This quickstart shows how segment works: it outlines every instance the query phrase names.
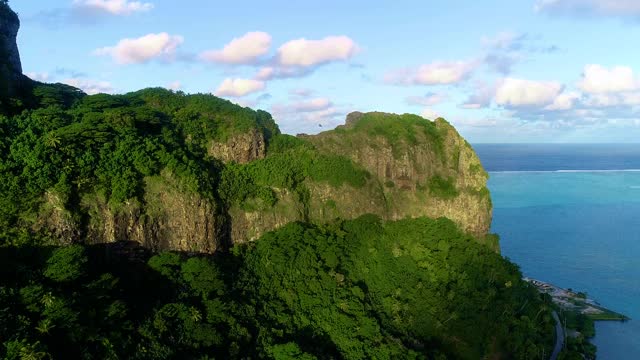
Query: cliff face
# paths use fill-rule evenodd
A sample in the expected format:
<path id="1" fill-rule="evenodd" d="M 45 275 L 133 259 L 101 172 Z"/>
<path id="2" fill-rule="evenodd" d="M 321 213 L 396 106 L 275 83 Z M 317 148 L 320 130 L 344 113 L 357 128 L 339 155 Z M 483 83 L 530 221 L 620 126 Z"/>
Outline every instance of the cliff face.
<path id="1" fill-rule="evenodd" d="M 97 193 L 84 194 L 79 210 L 74 213 L 65 209 L 64 202 L 51 191 L 45 194 L 34 230 L 48 232 L 65 243 L 84 241 L 99 243 L 122 241 L 133 241 L 155 250 L 175 250 L 195 252 L 213 252 L 227 245 L 255 240 L 265 233 L 295 221 L 326 223 L 339 219 L 353 219 L 366 214 L 374 214 L 386 220 L 422 217 L 448 217 L 462 229 L 482 239 L 487 235 L 491 221 L 492 207 L 486 184 L 487 175 L 470 145 L 443 118 L 432 122 L 413 115 L 398 115 L 378 113 L 354 113 L 348 117 L 346 125 L 314 136 L 299 136 L 313 154 L 349 159 L 356 171 L 364 171 L 369 175 L 361 186 L 315 180 L 307 175 L 295 189 L 265 184 L 275 196 L 275 204 L 264 205 L 257 199 L 249 198 L 242 202 L 223 206 L 198 194 L 181 188 L 171 174 L 165 171 L 160 176 L 145 177 L 144 197 L 117 204 L 110 203 Z M 231 136 L 225 143 L 212 141 L 207 154 L 227 163 L 233 162 L 251 168 L 253 163 L 279 157 L 267 151 L 266 136 L 257 128 Z"/>
<path id="2" fill-rule="evenodd" d="M 118 241 L 133 241 L 155 251 L 166 250 L 212 253 L 221 246 L 222 218 L 215 203 L 197 194 L 181 189 L 171 174 L 165 172 L 162 176 L 145 178 L 145 194 L 142 201 L 133 200 L 120 204 L 109 204 L 100 194 L 86 194 L 81 201 L 83 218 L 75 217 L 65 209 L 59 197 L 52 193 L 47 193 L 41 206 L 34 230 L 43 231 L 52 235 L 61 243 L 68 244 L 85 239 L 90 243 L 110 243 Z"/>
<path id="3" fill-rule="evenodd" d="M 208 154 L 213 157 L 224 162 L 234 162 L 243 164 L 255 160 L 264 158 L 266 154 L 266 142 L 264 134 L 255 128 L 247 132 L 234 135 L 225 142 L 221 142 L 212 140 L 208 148 Z"/>
<path id="4" fill-rule="evenodd" d="M 78 97 L 75 91 L 53 85 L 39 93 L 48 94 L 44 107 L 58 103 L 56 113 L 74 120 L 67 124 L 65 120 L 39 130 L 43 147 L 25 158 L 46 160 L 40 166 L 53 166 L 52 161 L 67 160 L 38 183 L 65 184 L 71 189 L 65 193 L 46 187 L 31 195 L 39 205 L 23 214 L 14 214 L 6 219 L 24 219 L 17 225 L 52 235 L 59 243 L 133 241 L 155 250 L 174 250 L 210 253 L 232 244 L 255 240 L 265 233 L 295 221 L 326 223 L 339 219 L 352 219 L 365 214 L 374 214 L 388 221 L 412 217 L 449 217 L 462 229 L 482 239 L 488 233 L 492 214 L 491 201 L 486 187 L 487 175 L 470 145 L 443 118 L 432 121 L 410 114 L 351 113 L 344 126 L 314 136 L 302 135 L 297 138 L 281 136 L 270 114 L 241 107 L 213 96 L 177 94 L 161 89 L 146 89 L 135 93 L 114 96 Z M 16 38 L 20 24 L 17 15 L 5 5 L 0 4 L 0 94 L 22 96 L 29 88 L 23 78 Z M 104 176 L 104 171 L 128 184 L 142 184 L 135 191 L 127 193 L 127 201 L 111 199 L 114 181 Z M 66 154 L 79 141 L 84 143 L 80 146 L 91 160 L 78 163 L 77 153 Z M 124 151 L 104 155 L 101 151 L 126 142 Z M 220 178 L 227 170 L 238 179 L 225 182 Z M 96 159 L 102 159 L 102 176 L 96 176 Z M 272 149 L 272 140 L 278 136 L 284 140 Z M 55 179 L 62 172 L 75 168 L 79 170 Z M 120 161 L 116 166 L 108 161 L 114 156 Z M 42 121 L 36 119 L 34 126 L 41 126 Z M 15 174 L 24 173 L 17 167 Z"/>
<path id="5" fill-rule="evenodd" d="M 452 126 L 443 119 L 437 119 L 433 122 L 425 123 L 411 116 L 402 116 L 380 113 L 353 113 L 348 117 L 346 126 L 308 138 L 319 150 L 348 157 L 376 176 L 388 205 L 387 218 L 391 220 L 423 216 L 434 217 L 445 216 L 457 223 L 461 228 L 476 235 L 487 234 L 491 222 L 492 208 L 486 187 L 488 177 L 474 151 Z M 437 182 L 443 182 L 442 186 L 438 186 Z"/>
<path id="6" fill-rule="evenodd" d="M 20 24 L 18 16 L 6 5 L 0 4 L 0 81 L 0 95 L 12 95 L 15 91 L 17 84 L 22 78 L 22 67 L 18 48 L 16 40 Z"/>
<path id="7" fill-rule="evenodd" d="M 486 185 L 488 176 L 472 148 L 444 118 L 432 122 L 413 116 L 378 113 L 353 113 L 348 116 L 345 126 L 313 136 L 301 135 L 301 138 L 309 142 L 321 153 L 343 156 L 352 160 L 354 164 L 367 170 L 372 176 L 364 187 L 357 188 L 346 185 L 335 187 L 323 182 L 305 181 L 305 187 L 309 192 L 308 200 L 302 200 L 287 191 L 277 191 L 279 201 L 273 208 L 243 212 L 239 207 L 231 209 L 232 242 L 241 242 L 254 240 L 264 233 L 292 221 L 309 221 L 323 223 L 337 218 L 350 219 L 366 214 L 375 214 L 386 220 L 392 220 L 424 216 L 435 218 L 446 217 L 454 221 L 465 231 L 482 238 L 488 233 L 492 217 L 492 205 Z"/>

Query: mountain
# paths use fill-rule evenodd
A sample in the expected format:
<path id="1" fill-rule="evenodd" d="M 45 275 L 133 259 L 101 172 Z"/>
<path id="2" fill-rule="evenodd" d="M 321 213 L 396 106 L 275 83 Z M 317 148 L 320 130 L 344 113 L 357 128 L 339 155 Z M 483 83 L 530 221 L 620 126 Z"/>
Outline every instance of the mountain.
<path id="1" fill-rule="evenodd" d="M 0 324 L 0 358 L 157 359 L 259 358 L 276 359 L 479 359 L 537 358 L 550 351 L 554 333 L 549 301 L 523 280 L 518 267 L 500 256 L 497 236 L 488 234 L 492 209 L 486 174 L 471 146 L 444 119 L 428 120 L 411 114 L 349 113 L 344 126 L 315 135 L 283 135 L 269 112 L 242 107 L 208 94 L 188 94 L 156 88 L 118 95 L 91 95 L 64 84 L 42 84 L 22 76 L 15 39 L 20 22 L 5 2 L 0 2 L 0 30 L 4 64 L 0 72 L 4 91 L 0 95 Z"/>

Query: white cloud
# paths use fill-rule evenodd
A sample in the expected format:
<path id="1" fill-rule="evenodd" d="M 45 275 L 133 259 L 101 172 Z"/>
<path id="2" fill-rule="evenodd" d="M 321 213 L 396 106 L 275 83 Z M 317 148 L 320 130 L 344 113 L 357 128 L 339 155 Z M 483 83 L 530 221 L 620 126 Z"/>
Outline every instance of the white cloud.
<path id="1" fill-rule="evenodd" d="M 355 55 L 358 50 L 358 46 L 353 40 L 346 36 L 329 36 L 319 40 L 308 40 L 304 38 L 290 41 L 282 45 L 278 50 L 277 60 L 281 66 L 294 67 L 311 67 L 335 61 L 344 61 L 349 59 Z"/>
<path id="2" fill-rule="evenodd" d="M 180 81 L 174 81 L 166 86 L 166 88 L 174 91 L 178 91 L 178 90 L 182 89 L 182 85 Z"/>
<path id="3" fill-rule="evenodd" d="M 184 41 L 183 36 L 173 35 L 163 32 L 164 33 L 150 34 L 146 35 L 139 38 L 131 39 L 126 38 L 119 41 L 117 45 L 109 47 L 104 47 L 96 50 L 92 53 L 99 56 L 111 56 L 117 64 L 138 64 L 147 62 L 154 59 L 173 60 L 177 49 Z"/>
<path id="4" fill-rule="evenodd" d="M 600 93 L 610 93 L 636 90 L 639 86 L 640 82 L 635 76 L 631 68 L 624 66 L 616 66 L 609 69 L 603 66 L 597 64 L 585 65 L 581 81 L 578 84 L 579 88 L 586 92 L 595 94 Z"/>
<path id="5" fill-rule="evenodd" d="M 259 80 L 266 81 L 271 79 L 275 76 L 276 69 L 272 67 L 264 67 L 259 69 L 257 74 L 255 78 Z"/>
<path id="6" fill-rule="evenodd" d="M 408 104 L 413 105 L 431 106 L 439 104 L 447 100 L 448 98 L 447 94 L 437 93 L 429 93 L 424 96 L 410 96 L 405 99 Z"/>
<path id="7" fill-rule="evenodd" d="M 427 108 L 423 110 L 420 115 L 424 118 L 426 119 L 433 120 L 437 119 L 440 116 L 438 112 L 432 109 L 428 108 Z"/>
<path id="8" fill-rule="evenodd" d="M 108 13 L 114 15 L 130 15 L 137 12 L 143 12 L 151 10 L 154 6 L 152 3 L 126 0 L 74 0 L 73 6 L 77 8 L 100 12 Z"/>
<path id="9" fill-rule="evenodd" d="M 70 78 L 62 81 L 61 82 L 74 87 L 78 88 L 82 90 L 86 93 L 90 95 L 101 93 L 112 93 L 114 90 L 110 82 L 102 81 L 96 81 L 88 79 L 80 78 Z"/>
<path id="10" fill-rule="evenodd" d="M 333 104 L 329 99 L 325 98 L 314 98 L 308 100 L 295 102 L 290 104 L 277 104 L 272 107 L 274 112 L 282 114 L 308 113 L 315 112 L 324 111 L 334 106 Z"/>
<path id="11" fill-rule="evenodd" d="M 25 75 L 33 80 L 42 82 L 46 82 L 49 80 L 50 76 L 48 73 L 44 72 L 41 73 L 37 72 L 26 72 Z"/>
<path id="12" fill-rule="evenodd" d="M 569 92 L 560 94 L 555 98 L 551 104 L 546 106 L 544 109 L 553 111 L 566 110 L 572 109 L 574 107 L 574 103 L 582 96 L 576 92 Z"/>
<path id="13" fill-rule="evenodd" d="M 505 78 L 499 85 L 496 91 L 495 98 L 496 103 L 500 105 L 511 107 L 545 106 L 553 103 L 556 98 L 563 91 L 563 85 L 557 82 L 549 81 L 536 81 L 512 78 Z"/>
<path id="14" fill-rule="evenodd" d="M 574 14 L 579 15 L 584 14 L 591 15 L 628 16 L 636 16 L 640 15 L 640 2 L 636 0 L 538 0 L 534 8 L 536 11 L 541 12 L 565 14 Z"/>
<path id="15" fill-rule="evenodd" d="M 343 123 L 345 114 L 353 109 L 339 105 L 335 105 L 330 99 L 322 97 L 316 97 L 311 99 L 295 101 L 290 103 L 282 103 L 272 105 L 270 110 L 285 133 L 316 133 L 323 130 L 331 128 Z M 305 97 L 310 95 L 311 93 L 307 91 L 302 91 Z"/>
<path id="16" fill-rule="evenodd" d="M 263 90 L 265 87 L 265 83 L 262 81 L 250 79 L 226 78 L 220 85 L 215 92 L 216 96 L 221 96 L 240 97 Z"/>
<path id="17" fill-rule="evenodd" d="M 256 80 L 266 81 L 274 79 L 278 79 L 293 78 L 302 77 L 311 73 L 315 70 L 315 67 L 286 67 L 278 66 L 276 67 L 266 67 L 260 68 L 258 72 L 255 77 Z"/>
<path id="18" fill-rule="evenodd" d="M 337 120 L 337 117 L 345 113 L 334 107 L 330 107 L 322 110 L 307 112 L 302 116 L 302 120 L 308 123 L 323 125 L 325 124 L 332 125 L 338 125 L 339 120 Z"/>
<path id="19" fill-rule="evenodd" d="M 459 118 L 455 118 L 450 121 L 457 127 L 480 128 L 494 127 L 500 124 L 498 122 L 496 119 L 489 118 L 471 119 Z"/>
<path id="20" fill-rule="evenodd" d="M 422 65 L 415 69 L 405 69 L 388 73 L 385 77 L 385 82 L 398 85 L 444 85 L 457 83 L 467 79 L 478 66 L 478 61 L 437 61 L 432 63 Z"/>
<path id="21" fill-rule="evenodd" d="M 590 94 L 585 101 L 585 105 L 590 107 L 599 108 L 611 107 L 628 106 L 640 106 L 640 92 L 635 92 L 613 93 L 604 93 Z"/>
<path id="22" fill-rule="evenodd" d="M 297 103 L 293 105 L 295 111 L 302 112 L 308 112 L 315 111 L 324 110 L 332 106 L 332 104 L 330 100 L 326 98 L 315 98 L 310 100 Z"/>
<path id="23" fill-rule="evenodd" d="M 272 38 L 268 33 L 262 32 L 249 32 L 241 37 L 235 38 L 220 50 L 212 50 L 206 51 L 200 54 L 200 58 L 205 61 L 230 64 L 250 64 L 254 63 L 262 56 L 268 53 L 271 43 Z"/>

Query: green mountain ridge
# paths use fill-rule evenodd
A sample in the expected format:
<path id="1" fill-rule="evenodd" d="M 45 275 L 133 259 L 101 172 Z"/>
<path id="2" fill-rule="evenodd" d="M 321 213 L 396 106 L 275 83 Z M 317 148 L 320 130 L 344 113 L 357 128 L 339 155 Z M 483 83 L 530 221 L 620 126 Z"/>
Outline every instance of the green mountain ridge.
<path id="1" fill-rule="evenodd" d="M 411 114 L 351 113 L 343 126 L 315 135 L 283 135 L 269 112 L 244 108 L 211 95 L 182 93 L 156 88 L 119 95 L 88 95 L 68 85 L 38 83 L 23 76 L 14 55 L 0 69 L 0 193 L 0 332 L 0 358 L 13 359 L 77 358 L 82 359 L 257 359 L 523 359 L 540 358 L 551 351 L 554 333 L 549 299 L 540 296 L 532 286 L 522 280 L 518 267 L 500 256 L 497 236 L 488 234 L 491 218 L 491 199 L 486 187 L 487 175 L 472 148 L 445 119 L 428 120 Z M 0 3 L 0 35 L 0 53 L 18 54 L 14 39 L 20 22 L 5 3 Z"/>
<path id="2" fill-rule="evenodd" d="M 156 250 L 212 252 L 219 248 L 256 239 L 262 234 L 293 221 L 329 222 L 337 218 L 348 219 L 371 213 L 390 220 L 422 216 L 449 217 L 465 230 L 485 238 L 491 219 L 491 205 L 486 186 L 487 176 L 471 148 L 443 118 L 432 122 L 412 115 L 362 114 L 356 128 L 341 128 L 316 135 L 295 137 L 281 134 L 270 114 L 241 107 L 209 95 L 188 95 L 161 89 L 148 89 L 123 95 L 85 95 L 60 85 L 35 85 L 33 95 L 38 107 L 7 118 L 1 123 L 10 160 L 5 162 L 7 178 L 2 187 L 6 193 L 3 220 L 8 226 L 29 229 L 69 243 L 132 240 Z M 366 124 L 380 121 L 393 133 L 378 134 Z"/>

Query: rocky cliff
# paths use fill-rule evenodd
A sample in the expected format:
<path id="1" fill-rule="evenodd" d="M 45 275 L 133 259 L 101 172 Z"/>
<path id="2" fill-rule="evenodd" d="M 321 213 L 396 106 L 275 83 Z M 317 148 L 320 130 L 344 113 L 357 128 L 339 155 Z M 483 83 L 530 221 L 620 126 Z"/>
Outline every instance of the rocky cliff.
<path id="1" fill-rule="evenodd" d="M 356 187 L 347 185 L 335 186 L 323 181 L 305 180 L 304 188 L 310 195 L 302 199 L 290 191 L 277 189 L 278 203 L 271 208 L 243 211 L 239 205 L 230 209 L 233 242 L 242 242 L 256 239 L 265 232 L 293 221 L 329 222 L 337 218 L 351 219 L 366 214 L 374 214 L 388 220 L 394 220 L 424 216 L 435 218 L 448 216 L 464 230 L 482 238 L 488 233 L 492 216 L 492 205 L 486 185 L 488 177 L 473 149 L 444 118 L 432 122 L 414 115 L 399 115 L 380 113 L 352 113 L 347 117 L 346 124 L 335 129 L 314 136 L 300 135 L 301 139 L 311 144 L 317 153 L 335 155 L 350 159 L 356 167 L 366 170 L 371 176 L 362 187 Z M 496 249 L 498 244 L 489 244 Z"/>
<path id="2" fill-rule="evenodd" d="M 492 216 L 491 200 L 486 185 L 487 175 L 471 147 L 444 118 L 431 121 L 412 114 L 350 113 L 344 125 L 316 135 L 287 136 L 281 134 L 270 114 L 241 107 L 211 95 L 175 93 L 164 89 L 147 89 L 128 94 L 87 96 L 79 90 L 60 84 L 42 84 L 23 81 L 16 37 L 20 25 L 17 15 L 4 4 L 0 4 L 0 74 L 6 94 L 14 96 L 9 103 L 16 117 L 0 124 L 0 169 L 0 227 L 26 229 L 49 236 L 59 243 L 134 241 L 154 250 L 167 249 L 194 252 L 211 252 L 239 243 L 255 240 L 265 233 L 295 221 L 325 223 L 372 214 L 386 220 L 421 217 L 448 217 L 462 229 L 485 242 Z M 7 109 L 0 96 L 0 110 Z M 486 242 L 497 249 L 492 239 Z"/>
<path id="3" fill-rule="evenodd" d="M 16 93 L 16 88 L 23 79 L 21 62 L 18 48 L 16 40 L 20 24 L 17 14 L 11 10 L 6 4 L 0 4 L 0 80 L 0 96 L 10 96 Z"/>

